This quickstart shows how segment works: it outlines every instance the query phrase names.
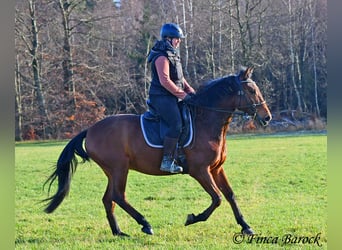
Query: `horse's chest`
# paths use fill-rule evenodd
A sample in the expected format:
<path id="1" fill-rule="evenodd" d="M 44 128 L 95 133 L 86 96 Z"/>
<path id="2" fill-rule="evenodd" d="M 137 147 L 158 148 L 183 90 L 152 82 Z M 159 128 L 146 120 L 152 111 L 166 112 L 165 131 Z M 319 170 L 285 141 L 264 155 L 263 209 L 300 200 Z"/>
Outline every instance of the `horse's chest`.
<path id="1" fill-rule="evenodd" d="M 222 164 L 225 161 L 226 157 L 226 147 L 224 143 L 221 142 L 223 141 L 209 141 L 208 143 L 211 150 L 213 154 L 213 157 L 214 165 L 218 164 Z"/>

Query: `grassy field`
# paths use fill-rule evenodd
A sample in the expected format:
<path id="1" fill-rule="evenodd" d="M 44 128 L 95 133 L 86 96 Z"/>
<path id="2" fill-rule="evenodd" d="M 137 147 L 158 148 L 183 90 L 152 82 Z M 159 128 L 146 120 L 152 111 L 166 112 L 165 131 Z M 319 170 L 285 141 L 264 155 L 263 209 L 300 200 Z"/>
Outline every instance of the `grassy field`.
<path id="1" fill-rule="evenodd" d="M 79 166 L 72 180 L 70 194 L 53 214 L 48 215 L 43 212 L 43 205 L 39 201 L 47 197 L 47 191 L 42 189 L 42 185 L 52 170 L 53 165 L 66 142 L 20 143 L 16 145 L 15 194 L 15 243 L 16 249 L 175 249 L 327 249 L 327 135 L 306 135 L 304 136 L 272 136 L 268 137 L 256 136 L 240 136 L 228 137 L 227 143 L 229 155 L 224 167 L 230 181 L 243 214 L 247 221 L 258 235 L 253 238 L 239 236 L 240 226 L 236 224 L 230 205 L 224 200 L 207 221 L 184 227 L 186 215 L 190 213 L 198 214 L 210 205 L 210 198 L 195 180 L 186 175 L 163 177 L 149 176 L 130 171 L 126 192 L 129 202 L 144 215 L 153 227 L 155 235 L 151 236 L 142 233 L 139 225 L 120 208 L 116 207 L 115 213 L 122 231 L 129 234 L 129 238 L 112 237 L 101 200 L 107 183 L 106 177 L 100 168 L 93 163 L 86 163 Z"/>

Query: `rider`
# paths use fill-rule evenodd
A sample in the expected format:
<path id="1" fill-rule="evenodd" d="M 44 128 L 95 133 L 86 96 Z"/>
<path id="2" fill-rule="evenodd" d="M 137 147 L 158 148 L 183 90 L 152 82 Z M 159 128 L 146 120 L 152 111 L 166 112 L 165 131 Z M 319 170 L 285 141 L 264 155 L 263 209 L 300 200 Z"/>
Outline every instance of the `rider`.
<path id="1" fill-rule="evenodd" d="M 183 171 L 182 167 L 177 165 L 175 161 L 174 156 L 177 144 L 181 131 L 182 123 L 178 102 L 183 100 L 187 101 L 195 91 L 184 78 L 180 58 L 179 48 L 181 40 L 184 37 L 182 29 L 176 24 L 172 23 L 166 23 L 161 27 L 160 34 L 161 39 L 156 42 L 149 53 L 148 58 L 148 62 L 151 63 L 151 75 L 152 79 L 149 91 L 149 102 L 156 110 L 164 121 L 168 126 L 168 130 L 165 136 L 163 144 L 163 157 L 160 169 L 163 171 L 174 173 L 179 173 Z"/>

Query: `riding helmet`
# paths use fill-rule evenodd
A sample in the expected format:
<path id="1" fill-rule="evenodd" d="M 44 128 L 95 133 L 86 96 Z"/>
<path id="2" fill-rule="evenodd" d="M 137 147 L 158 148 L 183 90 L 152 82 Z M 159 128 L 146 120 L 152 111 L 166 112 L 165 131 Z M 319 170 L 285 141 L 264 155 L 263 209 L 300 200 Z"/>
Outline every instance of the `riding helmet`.
<path id="1" fill-rule="evenodd" d="M 177 24 L 171 23 L 166 23 L 161 27 L 160 34 L 161 39 L 165 39 L 166 37 L 173 38 L 185 38 L 185 37 L 182 30 Z"/>

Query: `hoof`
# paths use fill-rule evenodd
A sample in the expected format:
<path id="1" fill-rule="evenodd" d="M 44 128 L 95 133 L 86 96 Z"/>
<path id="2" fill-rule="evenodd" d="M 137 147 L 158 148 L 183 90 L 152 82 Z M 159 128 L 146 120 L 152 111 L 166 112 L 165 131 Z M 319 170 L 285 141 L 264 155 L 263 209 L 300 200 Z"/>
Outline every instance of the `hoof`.
<path id="1" fill-rule="evenodd" d="M 152 228 L 150 227 L 142 227 L 141 231 L 142 229 L 142 233 L 143 232 L 149 235 L 153 235 L 154 234 Z"/>
<path id="2" fill-rule="evenodd" d="M 242 234 L 249 235 L 254 235 L 255 234 L 253 230 L 250 228 L 244 228 L 246 229 L 242 229 L 241 232 Z"/>
<path id="3" fill-rule="evenodd" d="M 185 223 L 185 226 L 192 224 L 193 224 L 195 219 L 195 215 L 193 214 L 188 214 L 187 219 Z"/>

